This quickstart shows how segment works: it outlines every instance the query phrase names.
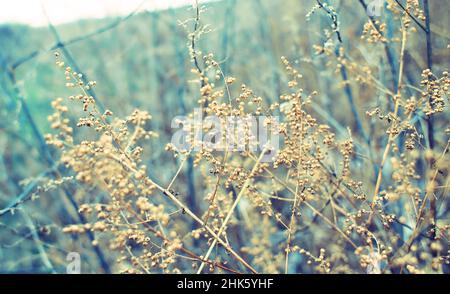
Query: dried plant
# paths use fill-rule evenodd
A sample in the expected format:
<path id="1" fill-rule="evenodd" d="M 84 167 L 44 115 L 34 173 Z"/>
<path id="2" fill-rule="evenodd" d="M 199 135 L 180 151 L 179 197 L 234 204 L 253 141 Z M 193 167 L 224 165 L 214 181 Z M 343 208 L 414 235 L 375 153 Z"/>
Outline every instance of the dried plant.
<path id="1" fill-rule="evenodd" d="M 326 62 L 326 70 L 342 79 L 337 88 L 352 106 L 349 113 L 355 125 L 341 125 L 330 117 L 320 115 L 317 107 L 323 96 L 320 89 L 310 89 L 305 82 L 306 71 L 286 57 L 280 58 L 287 82 L 283 94 L 273 101 L 223 71 L 223 63 L 211 53 L 203 54 L 196 45 L 202 35 L 210 30 L 201 24 L 202 7 L 194 6 L 195 17 L 181 24 L 187 28 L 194 26 L 188 37 L 188 48 L 193 65 L 192 74 L 197 90 L 197 103 L 202 115 L 213 115 L 223 121 L 231 116 L 242 119 L 264 115 L 266 126 L 279 135 L 280 147 L 271 163 L 261 160 L 270 150 L 270 143 L 259 149 L 231 150 L 219 151 L 206 145 L 196 137 L 196 128 L 208 132 L 213 128 L 209 124 L 191 125 L 187 130 L 191 148 L 183 151 L 161 138 L 152 126 L 152 114 L 139 108 L 124 118 L 119 118 L 109 110 L 102 111 L 89 91 L 98 85 L 95 81 L 86 81 L 82 75 L 65 64 L 63 56 L 55 52 L 56 64 L 65 72 L 66 86 L 74 92 L 68 99 L 58 98 L 52 102 L 53 113 L 49 118 L 53 132 L 44 139 L 58 151 L 59 163 L 65 166 L 73 176 L 64 179 L 77 182 L 84 188 L 77 193 L 80 213 L 85 216 L 86 223 L 74 223 L 64 227 L 63 232 L 69 234 L 96 233 L 92 245 L 103 250 L 114 273 L 287 273 L 307 272 L 326 273 L 440 273 L 449 262 L 448 237 L 450 226 L 448 215 L 449 143 L 450 127 L 448 123 L 449 91 L 450 80 L 448 72 L 438 73 L 429 68 L 422 69 L 420 84 L 414 85 L 406 75 L 406 52 L 409 42 L 423 37 L 421 23 L 427 20 L 425 9 L 416 0 L 407 0 L 405 6 L 389 0 L 386 8 L 395 18 L 389 23 L 369 17 L 361 30 L 361 41 L 368 50 L 382 50 L 399 57 L 390 64 L 390 82 L 386 83 L 375 66 L 346 50 L 345 36 L 341 31 L 338 11 L 325 1 L 317 1 L 307 18 L 323 15 L 330 21 L 322 43 L 314 46 L 317 55 Z M 168 183 L 158 180 L 157 173 L 165 167 L 147 164 L 152 153 L 163 151 L 178 159 L 179 167 Z M 358 87 L 360 96 L 373 106 L 360 116 L 354 92 Z M 42 191 L 65 185 L 65 180 L 40 186 Z M 186 167 L 192 163 L 194 178 L 186 175 Z M 249 133 L 245 133 L 244 142 L 255 141 Z M 197 193 L 183 192 L 191 184 Z M 82 114 L 76 122 L 70 113 Z M 196 115 L 193 111 L 185 115 L 192 118 Z"/>

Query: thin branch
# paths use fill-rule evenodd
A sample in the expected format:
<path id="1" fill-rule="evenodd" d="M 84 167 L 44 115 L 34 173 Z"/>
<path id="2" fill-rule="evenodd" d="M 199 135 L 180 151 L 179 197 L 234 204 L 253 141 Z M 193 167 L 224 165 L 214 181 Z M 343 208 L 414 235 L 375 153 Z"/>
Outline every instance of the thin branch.
<path id="1" fill-rule="evenodd" d="M 427 63 L 429 71 L 433 71 L 433 62 L 432 57 L 433 53 L 432 48 L 431 25 L 431 21 L 429 7 L 429 0 L 423 0 L 424 10 L 425 15 L 426 19 L 426 24 L 427 32 L 426 30 L 427 59 Z M 427 132 L 429 148 L 433 151 L 435 144 L 434 134 L 433 117 L 429 116 L 426 120 L 427 124 Z M 436 205 L 436 199 L 432 198 L 430 201 L 430 209 L 432 216 L 432 224 L 433 228 L 432 233 L 433 238 L 437 237 L 436 236 L 436 216 L 437 212 Z M 433 166 L 433 162 L 430 162 L 430 168 L 434 167 Z M 429 95 L 429 100 L 431 103 L 431 95 Z"/>
<path id="2" fill-rule="evenodd" d="M 31 236 L 36 245 L 38 251 L 42 261 L 47 270 L 52 273 L 56 273 L 55 269 L 51 263 L 47 254 L 37 233 L 36 227 L 35 226 L 31 218 L 28 214 L 28 213 L 25 208 L 21 213 L 24 219 L 27 226 L 29 227 Z"/>
<path id="3" fill-rule="evenodd" d="M 10 94 L 21 103 L 21 108 L 29 125 L 31 126 L 33 136 L 38 141 L 39 147 L 38 151 L 45 162 L 49 167 L 57 166 L 57 165 L 50 152 L 49 148 L 45 142 L 44 138 L 37 126 L 26 102 L 17 84 L 14 70 L 10 68 L 7 72 L 7 75 L 13 87 L 13 93 Z M 64 194 L 69 201 L 76 213 L 81 223 L 86 224 L 86 218 L 77 210 L 79 209 L 78 204 L 74 198 L 72 191 L 64 187 L 63 190 Z M 106 273 L 110 273 L 110 267 L 101 249 L 96 246 L 92 246 L 101 266 Z M 93 232 L 87 230 L 87 236 L 91 242 L 95 240 L 95 236 Z M 61 178 L 61 172 L 57 169 L 50 174 L 55 178 Z"/>
<path id="4" fill-rule="evenodd" d="M 142 6 L 147 0 L 145 0 L 140 3 L 136 9 L 126 16 L 120 18 L 101 28 L 86 34 L 71 39 L 64 42 L 57 42 L 45 50 L 36 50 L 21 58 L 17 60 L 11 64 L 11 68 L 14 70 L 16 69 L 25 63 L 46 52 L 51 52 L 61 48 L 67 46 L 89 39 L 103 33 L 111 30 L 117 27 L 134 16 L 138 12 Z"/>
<path id="5" fill-rule="evenodd" d="M 368 223 L 371 222 L 381 186 L 383 171 L 383 169 L 396 136 L 394 133 L 390 133 L 388 138 L 388 142 L 384 150 L 382 159 L 379 168 L 372 201 L 372 209 L 368 219 Z M 398 84 L 397 96 L 400 96 L 402 85 L 403 79 L 404 59 L 404 55 L 406 44 L 407 36 L 406 29 L 402 27 L 402 39 L 400 57 Z M 399 111 L 400 101 L 400 97 L 395 97 L 394 117 L 396 117 Z"/>
<path id="6" fill-rule="evenodd" d="M 58 31 L 51 21 L 45 9 L 44 4 L 42 7 L 45 16 L 48 22 L 48 26 L 50 30 L 54 36 L 58 44 L 61 44 L 60 49 L 75 71 L 79 74 L 81 74 L 81 78 L 80 78 L 84 85 L 88 85 L 88 78 L 78 65 L 75 59 L 68 49 L 64 44 Z M 102 102 L 98 98 L 93 88 L 89 87 L 86 91 L 89 96 L 92 96 L 96 103 L 99 107 L 102 112 L 106 110 Z"/>
<path id="7" fill-rule="evenodd" d="M 200 9 L 199 5 L 198 0 L 195 1 L 195 6 L 196 14 L 195 18 L 193 31 L 191 37 L 191 44 L 192 56 L 194 63 L 195 66 L 199 73 L 200 74 L 204 73 L 200 67 L 197 56 L 196 45 L 195 41 L 196 35 L 197 32 L 200 24 Z M 202 86 L 204 86 L 204 82 L 202 78 Z"/>
<path id="8" fill-rule="evenodd" d="M 365 131 L 353 97 L 352 89 L 350 87 L 346 68 L 343 64 L 340 69 L 341 76 L 343 80 L 344 84 L 344 91 L 347 97 L 350 107 L 353 116 L 356 124 L 356 127 L 360 133 L 366 143 L 370 146 L 370 138 Z M 326 6 L 322 4 L 321 0 L 316 0 L 320 8 L 325 11 L 332 21 L 332 27 L 337 37 L 339 44 L 338 48 L 336 50 L 335 55 L 338 57 L 340 47 L 343 47 L 343 41 L 342 36 L 339 29 L 339 22 L 337 14 Z"/>
<path id="9" fill-rule="evenodd" d="M 431 21 L 429 7 L 429 1 L 427 0 L 423 0 L 424 10 L 425 15 L 426 19 L 426 37 L 427 59 L 427 65 L 429 70 L 433 71 L 433 62 L 432 58 L 433 52 L 432 43 L 431 28 L 430 30 L 431 25 Z M 427 118 L 428 136 L 429 145 L 430 149 L 433 149 L 435 144 L 434 137 L 434 130 L 433 126 L 432 117 Z M 428 98 L 431 99 L 431 96 Z"/>
<path id="10" fill-rule="evenodd" d="M 423 31 L 427 33 L 429 30 L 429 28 L 425 28 L 410 12 L 406 9 L 406 7 L 401 4 L 400 1 L 396 0 L 395 1 L 408 16 L 420 27 Z"/>

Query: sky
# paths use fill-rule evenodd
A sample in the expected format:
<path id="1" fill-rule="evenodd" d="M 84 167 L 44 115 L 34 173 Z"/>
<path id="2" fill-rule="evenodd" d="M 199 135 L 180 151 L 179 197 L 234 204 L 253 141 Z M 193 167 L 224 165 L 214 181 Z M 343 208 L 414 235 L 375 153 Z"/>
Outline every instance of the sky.
<path id="1" fill-rule="evenodd" d="M 47 26 L 47 20 L 43 11 L 43 6 L 53 24 L 58 24 L 70 22 L 80 19 L 93 18 L 102 18 L 108 16 L 126 15 L 138 8 L 142 4 L 142 9 L 147 9 L 151 10 L 158 9 L 166 9 L 170 7 L 175 7 L 192 4 L 194 0 L 0 0 L 0 23 L 21 23 L 33 26 Z"/>

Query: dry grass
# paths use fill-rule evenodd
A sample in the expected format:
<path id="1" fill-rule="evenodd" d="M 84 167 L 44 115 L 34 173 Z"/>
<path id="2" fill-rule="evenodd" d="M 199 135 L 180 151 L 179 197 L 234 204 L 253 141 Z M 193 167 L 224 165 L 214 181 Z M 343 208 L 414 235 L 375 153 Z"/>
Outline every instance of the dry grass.
<path id="1" fill-rule="evenodd" d="M 55 113 L 49 117 L 54 133 L 45 136 L 46 142 L 59 150 L 59 160 L 73 176 L 52 181 L 40 190 L 57 189 L 67 181 L 76 181 L 82 188 L 77 193 L 77 199 L 83 203 L 78 209 L 87 221 L 63 227 L 66 234 L 94 233 L 93 246 L 102 249 L 113 272 L 128 273 L 291 273 L 305 272 L 326 273 L 442 273 L 449 263 L 448 236 L 450 225 L 448 216 L 449 140 L 448 110 L 450 81 L 448 72 L 438 73 L 429 68 L 422 71 L 420 84 L 411 84 L 406 76 L 405 53 L 411 41 L 425 40 L 424 33 L 414 22 L 423 23 L 427 20 L 419 1 L 408 0 L 403 8 L 388 0 L 388 9 L 397 17 L 389 24 L 369 18 L 358 41 L 398 56 L 390 64 L 395 75 L 387 83 L 373 65 L 365 64 L 345 50 L 339 26 L 338 13 L 330 6 L 318 1 L 309 17 L 319 14 L 328 15 L 332 25 L 326 33 L 328 42 L 314 46 L 316 53 L 326 60 L 326 70 L 340 78 L 339 91 L 353 105 L 346 115 L 353 116 L 354 126 L 341 125 L 331 114 L 320 116 L 319 100 L 324 89 L 306 90 L 302 69 L 283 56 L 281 63 L 288 81 L 281 96 L 275 102 L 257 94 L 258 90 L 238 83 L 239 77 L 226 76 L 213 54 L 203 54 L 195 49 L 196 42 L 207 28 L 201 25 L 201 10 L 197 9 L 195 17 L 183 23 L 188 28 L 195 27 L 188 36 L 189 50 L 193 63 L 192 75 L 198 90 L 198 106 L 204 115 L 215 115 L 222 119 L 232 115 L 238 117 L 265 115 L 268 119 L 278 117 L 280 124 L 270 127 L 280 135 L 280 149 L 272 163 L 260 160 L 268 150 L 216 151 L 193 139 L 192 144 L 199 148 L 181 151 L 159 137 L 156 130 L 150 128 L 152 117 L 147 111 L 137 109 L 125 118 L 116 117 L 111 110 L 100 111 L 95 98 L 87 92 L 98 84 L 87 81 L 64 63 L 63 57 L 56 53 L 56 64 L 65 72 L 66 86 L 74 92 L 68 99 L 58 98 L 52 104 Z M 146 165 L 151 154 L 164 149 L 178 159 L 179 167 L 169 182 L 159 182 L 155 176 L 164 166 Z M 379 102 L 363 116 L 358 105 L 363 100 L 352 91 L 356 86 L 365 89 L 359 93 Z M 70 120 L 71 112 L 84 114 L 77 121 Z M 160 150 L 149 150 L 149 146 L 156 146 Z M 387 29 L 394 33 L 388 38 Z M 204 131 L 211 130 L 202 124 Z"/>

